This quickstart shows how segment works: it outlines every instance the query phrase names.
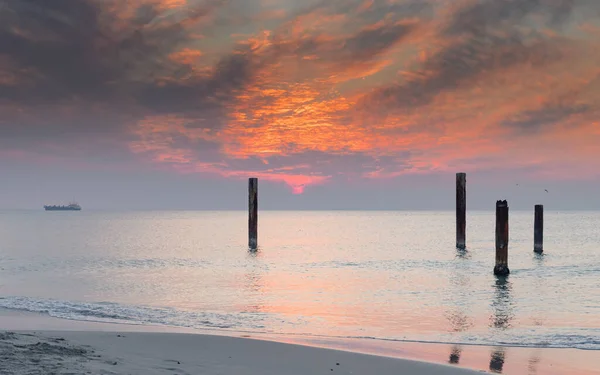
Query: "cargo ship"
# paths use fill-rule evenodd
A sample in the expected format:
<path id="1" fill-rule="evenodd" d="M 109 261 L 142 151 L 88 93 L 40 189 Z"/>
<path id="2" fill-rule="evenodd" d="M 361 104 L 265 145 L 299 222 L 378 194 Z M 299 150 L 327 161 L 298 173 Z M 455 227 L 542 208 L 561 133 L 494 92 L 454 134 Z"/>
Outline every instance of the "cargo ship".
<path id="1" fill-rule="evenodd" d="M 44 208 L 47 211 L 81 211 L 81 208 L 82 209 L 80 205 L 76 203 L 71 203 L 67 205 L 45 205 Z"/>

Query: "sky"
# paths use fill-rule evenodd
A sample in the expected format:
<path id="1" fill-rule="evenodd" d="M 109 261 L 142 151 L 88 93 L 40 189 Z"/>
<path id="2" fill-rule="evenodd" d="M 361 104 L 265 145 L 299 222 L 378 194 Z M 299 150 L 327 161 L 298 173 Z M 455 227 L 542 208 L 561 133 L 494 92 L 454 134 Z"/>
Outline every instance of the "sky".
<path id="1" fill-rule="evenodd" d="M 259 177 L 259 206 L 264 209 L 453 209 L 455 172 L 467 172 L 468 209 L 493 209 L 497 199 L 508 199 L 510 207 L 528 209 L 541 202 L 549 209 L 600 209 L 600 0 L 302 0 L 0 0 L 0 208 L 38 208 L 42 205 L 78 201 L 85 208 L 112 209 L 246 209 L 248 177 Z"/>

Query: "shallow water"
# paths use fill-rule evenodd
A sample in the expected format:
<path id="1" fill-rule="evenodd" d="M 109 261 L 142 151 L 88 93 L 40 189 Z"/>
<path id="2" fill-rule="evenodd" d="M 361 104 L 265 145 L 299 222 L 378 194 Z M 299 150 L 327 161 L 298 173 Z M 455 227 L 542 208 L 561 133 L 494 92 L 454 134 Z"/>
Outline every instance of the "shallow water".
<path id="1" fill-rule="evenodd" d="M 174 326 L 331 337 L 360 337 L 377 339 L 488 345 L 545 346 L 600 350 L 600 214 L 596 212 L 545 212 L 545 255 L 533 254 L 533 212 L 510 212 L 509 278 L 499 280 L 492 274 L 494 258 L 494 212 L 468 212 L 466 252 L 455 250 L 454 212 L 260 212 L 259 253 L 247 253 L 246 212 L 66 212 L 0 211 L 0 307 L 37 311 L 68 319 L 168 325 Z"/>

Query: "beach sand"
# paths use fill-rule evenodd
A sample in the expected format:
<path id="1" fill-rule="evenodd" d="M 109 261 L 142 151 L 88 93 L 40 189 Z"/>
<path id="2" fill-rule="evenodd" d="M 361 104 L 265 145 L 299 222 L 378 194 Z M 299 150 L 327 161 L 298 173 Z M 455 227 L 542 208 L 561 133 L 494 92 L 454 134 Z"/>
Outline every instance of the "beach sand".
<path id="1" fill-rule="evenodd" d="M 0 334 L 0 374 L 11 374 L 195 374 L 297 375 L 330 374 L 390 374 L 455 375 L 480 373 L 459 368 L 429 363 L 296 345 L 249 339 L 221 336 L 174 333 L 134 332 L 121 333 L 109 332 L 32 332 L 4 332 Z"/>
<path id="2" fill-rule="evenodd" d="M 321 338 L 305 338 L 248 334 L 225 331 L 209 331 L 205 334 L 197 330 L 170 327 L 112 324 L 59 319 L 40 314 L 0 309 L 0 374 L 240 374 L 249 375 L 278 374 L 282 375 L 303 374 L 431 374 L 450 375 L 491 373 L 541 375 L 577 375 L 600 374 L 600 359 L 596 351 L 569 349 L 468 346 L 365 340 L 332 340 Z"/>

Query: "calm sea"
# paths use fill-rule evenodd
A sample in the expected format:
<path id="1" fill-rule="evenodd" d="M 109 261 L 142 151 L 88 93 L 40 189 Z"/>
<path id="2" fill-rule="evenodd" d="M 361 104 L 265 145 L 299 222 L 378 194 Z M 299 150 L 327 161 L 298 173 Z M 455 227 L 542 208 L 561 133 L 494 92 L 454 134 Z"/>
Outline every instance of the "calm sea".
<path id="1" fill-rule="evenodd" d="M 545 212 L 545 253 L 541 256 L 533 254 L 533 212 L 510 212 L 509 266 L 512 274 L 505 280 L 496 279 L 492 272 L 494 264 L 494 212 L 468 212 L 467 234 L 468 250 L 455 250 L 454 212 L 260 212 L 259 235 L 260 252 L 252 254 L 247 251 L 247 217 L 245 212 L 66 212 L 0 211 L 0 307 L 33 311 L 67 319 L 175 326 L 295 335 L 492 345 L 567 347 L 600 350 L 600 212 Z"/>

